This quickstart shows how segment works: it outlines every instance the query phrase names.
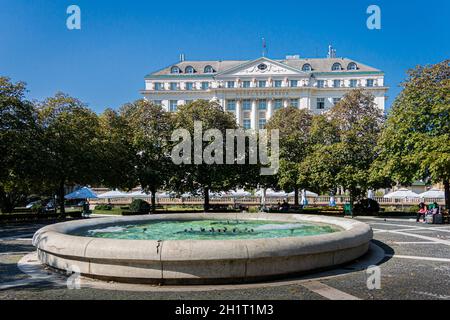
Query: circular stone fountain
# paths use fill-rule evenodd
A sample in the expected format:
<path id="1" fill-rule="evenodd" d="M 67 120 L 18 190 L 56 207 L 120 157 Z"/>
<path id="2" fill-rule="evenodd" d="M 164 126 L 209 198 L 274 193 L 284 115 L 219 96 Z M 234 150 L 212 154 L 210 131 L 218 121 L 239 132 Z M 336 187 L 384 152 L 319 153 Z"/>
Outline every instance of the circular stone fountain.
<path id="1" fill-rule="evenodd" d="M 371 229 L 367 224 L 347 219 L 305 215 L 273 214 L 178 214 L 130 217 L 102 218 L 61 223 L 42 228 L 34 236 L 33 243 L 37 248 L 39 258 L 42 263 L 60 270 L 80 270 L 82 275 L 99 279 L 138 283 L 180 284 L 231 283 L 249 282 L 298 274 L 339 265 L 355 260 L 367 252 L 373 235 Z"/>

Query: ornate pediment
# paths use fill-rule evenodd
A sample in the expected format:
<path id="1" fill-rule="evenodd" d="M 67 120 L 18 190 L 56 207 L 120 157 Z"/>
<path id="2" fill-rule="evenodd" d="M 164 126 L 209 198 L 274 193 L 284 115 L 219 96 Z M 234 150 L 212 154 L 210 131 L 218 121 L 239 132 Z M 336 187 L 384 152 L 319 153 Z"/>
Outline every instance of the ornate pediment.
<path id="1" fill-rule="evenodd" d="M 276 61 L 271 60 L 266 58 L 261 58 L 254 61 L 251 61 L 223 72 L 219 75 L 227 76 L 231 76 L 268 75 L 275 75 L 273 76 L 282 75 L 304 75 L 305 73 L 301 71 Z"/>

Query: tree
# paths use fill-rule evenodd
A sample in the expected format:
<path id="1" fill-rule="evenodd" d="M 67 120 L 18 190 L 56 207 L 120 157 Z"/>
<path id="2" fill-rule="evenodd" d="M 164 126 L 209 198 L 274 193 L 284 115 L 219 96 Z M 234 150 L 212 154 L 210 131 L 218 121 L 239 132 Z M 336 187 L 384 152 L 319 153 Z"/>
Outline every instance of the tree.
<path id="1" fill-rule="evenodd" d="M 191 155 L 189 162 L 178 165 L 171 179 L 171 185 L 176 192 L 195 191 L 199 190 L 204 195 L 204 210 L 209 211 L 209 191 L 217 192 L 230 189 L 240 184 L 242 177 L 239 173 L 244 166 L 236 164 L 207 164 L 203 161 L 199 164 L 195 164 L 194 157 L 203 157 L 203 150 L 208 146 L 213 146 L 214 142 L 218 142 L 220 147 L 210 154 L 217 157 L 221 151 L 225 156 L 225 144 L 219 144 L 225 140 L 217 141 L 211 139 L 202 143 L 201 155 L 195 148 L 194 143 L 186 144 L 190 150 L 182 150 Z M 237 129 L 236 121 L 232 114 L 224 111 L 220 105 L 215 102 L 208 102 L 203 100 L 199 100 L 179 107 L 178 111 L 174 116 L 174 123 L 176 129 L 186 130 L 190 137 L 194 138 L 194 123 L 201 120 L 203 132 L 209 129 L 216 129 L 220 131 L 222 138 L 226 137 L 226 129 Z"/>
<path id="2" fill-rule="evenodd" d="M 10 213 L 18 203 L 24 200 L 31 191 L 38 180 L 36 173 L 40 171 L 39 165 L 42 163 L 39 158 L 40 140 L 40 132 L 36 122 L 36 114 L 34 106 L 32 103 L 24 99 L 26 88 L 25 84 L 21 82 L 13 83 L 8 78 L 0 77 L 0 207 L 1 211 Z"/>
<path id="3" fill-rule="evenodd" d="M 361 89 L 355 89 L 346 94 L 341 101 L 334 106 L 329 112 L 316 118 L 312 127 L 312 139 L 315 144 L 312 152 L 300 167 L 300 171 L 303 171 L 304 179 L 308 178 L 316 189 L 324 190 L 336 189 L 339 185 L 350 193 L 350 204 L 352 208 L 355 200 L 364 194 L 368 189 L 373 187 L 370 168 L 377 155 L 375 148 L 383 123 L 383 114 L 375 105 L 373 95 Z"/>
<path id="4" fill-rule="evenodd" d="M 43 132 L 43 146 L 42 159 L 45 159 L 45 166 L 42 173 L 43 179 L 48 187 L 57 192 L 61 214 L 65 215 L 64 200 L 65 186 L 79 184 L 94 184 L 100 180 L 99 174 L 102 164 L 99 160 L 97 151 L 100 141 L 99 121 L 97 115 L 79 100 L 62 93 L 57 93 L 54 97 L 48 98 L 39 105 L 39 122 Z"/>
<path id="5" fill-rule="evenodd" d="M 310 145 L 310 132 L 312 121 L 312 116 L 308 111 L 292 107 L 288 107 L 277 111 L 267 124 L 266 128 L 270 130 L 278 129 L 280 133 L 280 169 L 278 175 L 278 185 L 286 191 L 294 190 L 295 198 L 295 205 L 299 205 L 299 192 L 300 188 L 304 187 L 305 182 L 300 179 L 301 172 L 298 169 L 298 165 L 306 159 Z"/>
<path id="6" fill-rule="evenodd" d="M 136 152 L 133 143 L 133 132 L 124 116 L 111 109 L 106 109 L 99 117 L 101 142 L 97 150 L 99 159 L 102 165 L 99 169 L 100 177 L 100 182 L 103 186 L 111 188 L 117 188 L 129 190 L 136 186 L 139 182 L 135 174 L 136 156 Z"/>
<path id="7" fill-rule="evenodd" d="M 126 167 L 129 168 L 129 159 L 132 159 L 134 178 L 141 186 L 144 191 L 151 192 L 152 213 L 156 211 L 156 192 L 161 188 L 167 184 L 172 172 L 173 164 L 170 158 L 170 137 L 172 130 L 172 123 L 169 114 L 163 110 L 161 106 L 156 105 L 146 100 L 142 99 L 123 106 L 120 111 L 120 115 L 127 124 L 123 127 L 129 129 L 130 146 L 128 140 L 123 148 L 124 152 L 128 152 L 128 156 L 125 157 Z M 127 137 L 127 133 L 123 133 Z"/>
<path id="8" fill-rule="evenodd" d="M 379 143 L 379 166 L 382 175 L 390 175 L 392 179 L 401 184 L 409 184 L 418 179 L 423 179 L 436 183 L 443 183 L 445 191 L 445 198 L 446 208 L 450 209 L 450 65 L 450 59 L 437 64 L 426 66 L 420 66 L 408 71 L 408 77 L 402 85 L 403 89 L 394 102 Z"/>

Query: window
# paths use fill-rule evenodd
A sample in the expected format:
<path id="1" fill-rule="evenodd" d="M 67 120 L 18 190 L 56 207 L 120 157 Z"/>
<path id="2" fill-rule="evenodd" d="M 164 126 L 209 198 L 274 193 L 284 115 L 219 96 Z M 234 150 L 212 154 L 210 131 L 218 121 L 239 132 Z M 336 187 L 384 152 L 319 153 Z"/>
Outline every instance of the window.
<path id="1" fill-rule="evenodd" d="M 258 69 L 262 71 L 264 71 L 269 67 L 265 64 L 263 63 L 258 65 Z"/>
<path id="2" fill-rule="evenodd" d="M 260 81 L 258 81 L 258 87 L 262 88 L 266 87 L 266 81 L 262 80 Z"/>
<path id="3" fill-rule="evenodd" d="M 373 87 L 374 85 L 374 80 L 372 79 L 367 79 L 366 86 L 369 87 Z"/>
<path id="4" fill-rule="evenodd" d="M 186 90 L 193 90 L 193 83 L 191 82 L 187 82 L 185 85 Z"/>
<path id="5" fill-rule="evenodd" d="M 341 98 L 333 98 L 333 105 L 335 105 L 340 102 Z"/>
<path id="6" fill-rule="evenodd" d="M 333 86 L 334 88 L 338 88 L 341 87 L 341 80 L 333 80 Z"/>
<path id="7" fill-rule="evenodd" d="M 302 71 L 307 72 L 313 71 L 312 70 L 312 68 L 310 64 L 304 64 L 302 68 Z"/>
<path id="8" fill-rule="evenodd" d="M 266 125 L 266 119 L 259 119 L 259 129 L 264 129 L 265 125 Z"/>
<path id="9" fill-rule="evenodd" d="M 242 87 L 245 88 L 250 88 L 250 81 L 243 81 L 242 83 Z"/>
<path id="10" fill-rule="evenodd" d="M 176 112 L 177 110 L 178 105 L 178 101 L 176 100 L 170 100 L 169 105 L 169 111 L 172 112 Z"/>
<path id="11" fill-rule="evenodd" d="M 352 62 L 348 64 L 347 69 L 348 70 L 357 70 L 358 68 L 356 63 Z"/>
<path id="12" fill-rule="evenodd" d="M 209 88 L 209 82 L 202 82 L 201 86 L 202 88 L 202 90 L 208 90 Z"/>
<path id="13" fill-rule="evenodd" d="M 235 82 L 233 81 L 227 81 L 227 88 L 234 88 L 235 86 Z"/>
<path id="14" fill-rule="evenodd" d="M 185 69 L 185 73 L 187 74 L 191 74 L 195 73 L 195 69 L 191 66 L 187 66 Z"/>
<path id="15" fill-rule="evenodd" d="M 235 111 L 236 109 L 236 101 L 234 100 L 227 100 L 226 107 L 227 111 Z"/>
<path id="16" fill-rule="evenodd" d="M 350 87 L 354 88 L 357 87 L 357 80 L 353 79 L 351 79 L 349 85 L 350 83 Z"/>
<path id="17" fill-rule="evenodd" d="M 208 65 L 206 67 L 205 65 L 204 72 L 205 73 L 212 73 L 214 72 L 214 68 L 213 70 L 212 66 Z"/>
<path id="18" fill-rule="evenodd" d="M 324 109 L 325 107 L 325 98 L 317 98 L 317 109 Z"/>
<path id="19" fill-rule="evenodd" d="M 170 84 L 170 90 L 174 91 L 178 90 L 178 84 L 173 82 L 171 83 Z"/>
<path id="20" fill-rule="evenodd" d="M 338 71 L 342 70 L 342 67 L 340 63 L 334 63 L 332 66 L 332 71 Z"/>
<path id="21" fill-rule="evenodd" d="M 298 85 L 298 81 L 296 80 L 291 80 L 290 83 L 290 87 L 297 87 Z"/>
<path id="22" fill-rule="evenodd" d="M 155 100 L 152 102 L 156 105 L 161 106 L 162 104 L 162 100 Z"/>
<path id="23" fill-rule="evenodd" d="M 278 87 L 276 88 L 282 87 L 282 81 L 280 80 L 275 80 L 274 83 L 274 87 Z"/>
<path id="24" fill-rule="evenodd" d="M 163 84 L 158 82 L 156 83 L 154 83 L 154 90 L 159 91 L 159 90 L 163 90 Z"/>
<path id="25" fill-rule="evenodd" d="M 275 99 L 274 102 L 274 108 L 275 110 L 280 109 L 283 107 L 283 103 L 282 99 Z"/>
<path id="26" fill-rule="evenodd" d="M 323 80 L 317 80 L 317 87 L 320 88 L 324 88 L 325 85 L 325 81 Z"/>
<path id="27" fill-rule="evenodd" d="M 298 108 L 299 104 L 299 100 L 297 99 L 290 99 L 289 103 L 291 107 L 292 106 L 293 107 Z"/>
<path id="28" fill-rule="evenodd" d="M 265 100 L 259 100 L 258 103 L 258 109 L 261 110 L 266 110 L 267 106 L 267 101 Z"/>
<path id="29" fill-rule="evenodd" d="M 243 128 L 246 129 L 251 129 L 251 120 L 249 119 L 244 119 L 243 122 Z"/>
<path id="30" fill-rule="evenodd" d="M 248 111 L 252 109 L 252 107 L 251 100 L 243 100 L 242 104 L 243 108 L 243 110 L 244 110 Z"/>
<path id="31" fill-rule="evenodd" d="M 171 69 L 171 73 L 173 74 L 177 74 L 181 73 L 181 71 L 179 67 L 175 66 L 174 65 Z"/>

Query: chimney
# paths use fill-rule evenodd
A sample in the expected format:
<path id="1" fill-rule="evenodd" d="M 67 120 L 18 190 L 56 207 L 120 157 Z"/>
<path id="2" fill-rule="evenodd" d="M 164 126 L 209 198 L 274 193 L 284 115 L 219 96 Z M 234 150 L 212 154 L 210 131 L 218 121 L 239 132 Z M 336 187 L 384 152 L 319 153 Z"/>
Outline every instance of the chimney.
<path id="1" fill-rule="evenodd" d="M 328 51 L 327 58 L 335 58 L 336 56 L 336 49 L 333 48 L 331 44 L 330 44 L 328 48 Z"/>
<path id="2" fill-rule="evenodd" d="M 181 53 L 183 54 L 180 54 L 180 59 L 179 57 L 180 62 L 184 62 L 185 60 L 185 54 Z"/>

